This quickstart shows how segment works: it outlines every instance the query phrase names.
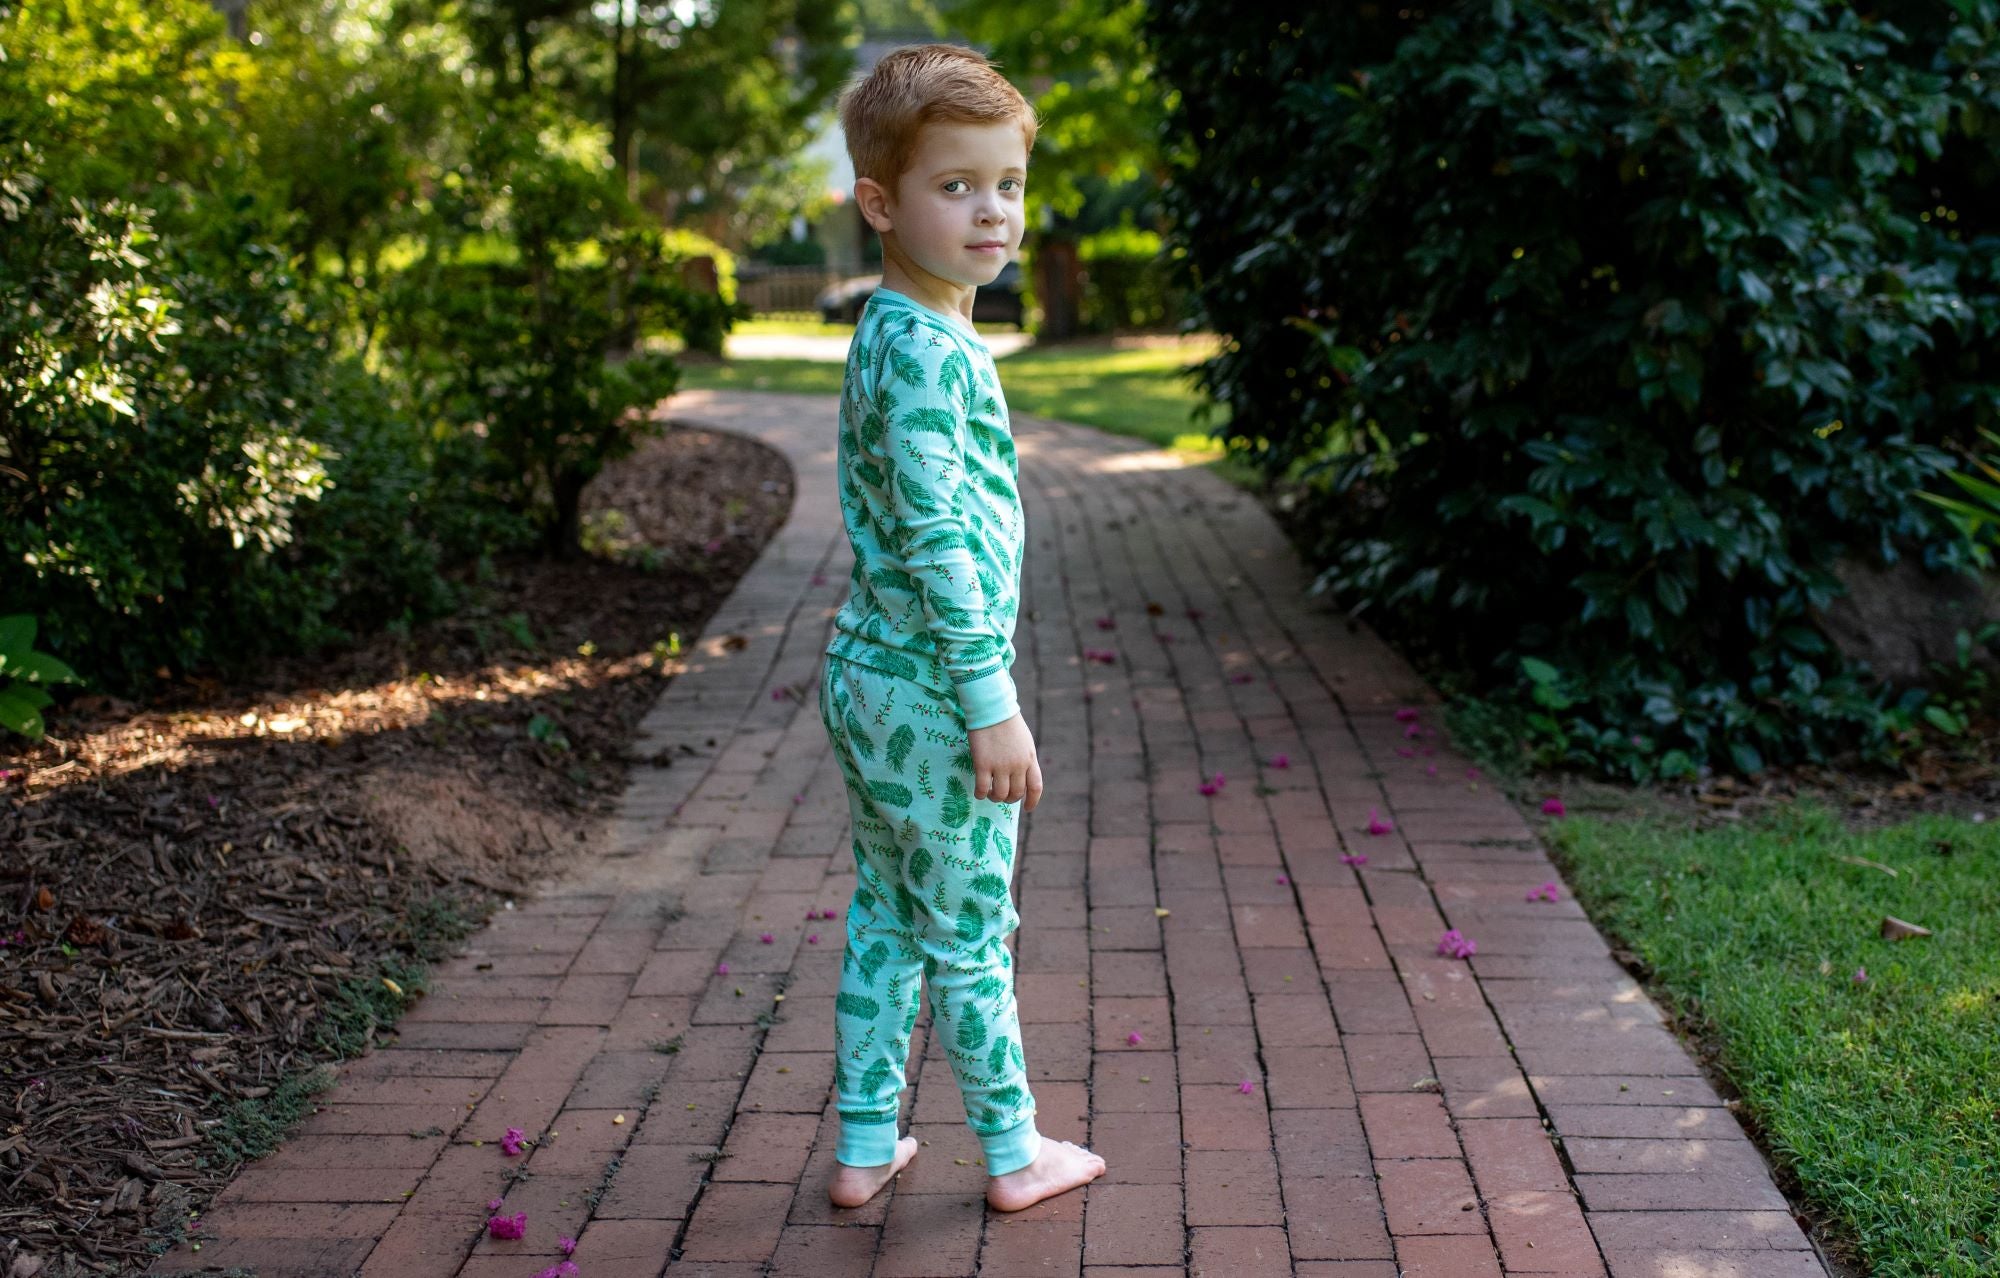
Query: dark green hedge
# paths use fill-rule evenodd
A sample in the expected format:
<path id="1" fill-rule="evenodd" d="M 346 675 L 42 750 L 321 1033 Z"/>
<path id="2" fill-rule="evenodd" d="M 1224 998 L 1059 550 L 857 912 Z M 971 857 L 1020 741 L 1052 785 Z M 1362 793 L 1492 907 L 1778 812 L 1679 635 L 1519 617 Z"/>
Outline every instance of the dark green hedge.
<path id="1" fill-rule="evenodd" d="M 1233 339 L 1200 377 L 1269 475 L 1305 484 L 1298 525 L 1322 572 L 1316 585 L 1480 694 L 1542 763 L 1571 763 L 1636 778 L 1895 751 L 1926 693 L 1890 688 L 1843 661 L 1812 618 L 1837 595 L 1836 559 L 1914 556 L 1938 572 L 1968 568 L 1972 547 L 1913 491 L 1939 489 L 1979 427 L 2000 421 L 2000 169 L 2000 2 L 1897 7 L 1900 29 L 1869 8 L 1796 0 L 1571 3 L 1493 0 L 1437 6 L 1422 19 L 1392 5 L 1311 7 L 1310 16 L 1197 0 L 1150 0 L 1147 30 L 1169 92 L 1175 175 L 1165 199 L 1202 321 Z"/>

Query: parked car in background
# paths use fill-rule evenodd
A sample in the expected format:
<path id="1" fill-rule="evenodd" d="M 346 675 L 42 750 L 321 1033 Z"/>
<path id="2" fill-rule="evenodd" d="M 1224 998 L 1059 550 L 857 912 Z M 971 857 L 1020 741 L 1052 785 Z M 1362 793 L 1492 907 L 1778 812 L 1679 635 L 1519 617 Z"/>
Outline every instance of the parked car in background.
<path id="1" fill-rule="evenodd" d="M 976 322 L 1012 323 L 1017 329 L 1025 326 L 1020 263 L 1015 260 L 1006 263 L 994 281 L 976 288 L 971 317 Z M 824 322 L 832 323 L 855 323 L 869 298 L 880 284 L 882 277 L 878 274 L 844 280 L 822 291 L 815 301 Z"/>

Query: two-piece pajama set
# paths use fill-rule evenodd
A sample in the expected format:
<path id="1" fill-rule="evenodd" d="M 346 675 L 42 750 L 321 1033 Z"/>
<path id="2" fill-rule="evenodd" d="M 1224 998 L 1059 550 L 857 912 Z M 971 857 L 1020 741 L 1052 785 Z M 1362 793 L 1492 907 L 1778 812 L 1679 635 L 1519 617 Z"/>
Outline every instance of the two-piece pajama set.
<path id="1" fill-rule="evenodd" d="M 897 291 L 878 287 L 857 321 L 840 400 L 837 474 L 843 518 L 855 558 L 849 597 L 836 615 L 820 687 L 821 713 L 848 792 L 857 883 L 850 906 L 835 1024 L 838 1162 L 865 1167 L 892 1162 L 921 981 L 990 1176 L 1031 1164 L 1041 1147 L 1022 1046 L 1011 955 L 1002 940 L 1020 923 L 1011 892 L 1020 804 L 977 798 L 968 732 L 1012 719 L 1019 707 L 1011 673 L 1025 534 L 1014 442 L 991 353 L 968 326 Z"/>

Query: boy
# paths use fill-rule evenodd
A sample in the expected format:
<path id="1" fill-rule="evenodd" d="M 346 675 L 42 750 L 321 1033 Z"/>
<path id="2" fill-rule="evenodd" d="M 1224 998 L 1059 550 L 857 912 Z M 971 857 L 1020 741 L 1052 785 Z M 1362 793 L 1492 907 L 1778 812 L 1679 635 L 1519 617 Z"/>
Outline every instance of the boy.
<path id="1" fill-rule="evenodd" d="M 856 556 L 849 597 L 836 616 L 821 686 L 821 713 L 848 788 L 857 869 L 835 1020 L 836 1090 L 841 1129 L 829 1197 L 838 1206 L 862 1205 L 908 1162 L 919 1142 L 896 1131 L 921 978 L 971 1125 L 986 1155 L 988 1204 L 1010 1212 L 1094 1179 L 1106 1164 L 1088 1149 L 1039 1136 L 1024 1061 L 1007 936 L 1019 923 L 1010 891 L 1020 800 L 1032 811 L 1043 788 L 1033 738 L 1020 712 L 1010 670 L 1025 537 L 1014 447 L 992 357 L 969 321 L 975 287 L 994 279 L 1021 242 L 1026 161 L 1037 127 L 1033 109 L 978 53 L 935 43 L 895 49 L 843 93 L 839 112 L 855 168 L 855 204 L 883 242 L 884 276 L 856 324 L 841 397 L 837 467 L 844 521 Z"/>

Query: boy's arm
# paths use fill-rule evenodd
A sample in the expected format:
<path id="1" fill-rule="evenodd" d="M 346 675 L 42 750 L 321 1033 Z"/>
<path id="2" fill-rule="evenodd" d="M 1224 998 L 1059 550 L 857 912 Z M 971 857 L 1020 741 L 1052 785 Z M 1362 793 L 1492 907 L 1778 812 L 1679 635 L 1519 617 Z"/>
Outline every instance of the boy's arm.
<path id="1" fill-rule="evenodd" d="M 888 464 L 887 489 L 899 547 L 941 660 L 955 688 L 969 729 L 1008 721 L 1019 711 L 1015 686 L 991 627 L 961 507 L 964 466 L 964 436 L 973 370 L 957 343 L 919 323 L 889 340 L 877 378 L 875 408 Z"/>

